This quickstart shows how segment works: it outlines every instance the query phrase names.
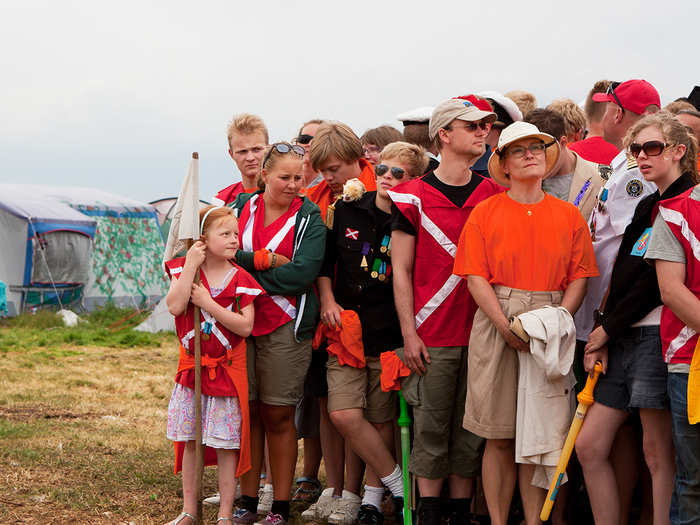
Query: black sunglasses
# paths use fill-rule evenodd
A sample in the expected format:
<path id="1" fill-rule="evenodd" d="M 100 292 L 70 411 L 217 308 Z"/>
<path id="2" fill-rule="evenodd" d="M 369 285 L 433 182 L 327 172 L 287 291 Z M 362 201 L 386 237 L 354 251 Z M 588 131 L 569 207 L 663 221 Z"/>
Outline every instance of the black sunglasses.
<path id="1" fill-rule="evenodd" d="M 292 145 L 288 143 L 284 142 L 279 142 L 271 145 L 262 163 L 263 169 L 271 156 L 273 150 L 276 150 L 278 153 L 283 154 L 289 153 L 291 151 L 302 157 L 305 155 L 305 151 L 303 147 L 296 145 Z"/>
<path id="2" fill-rule="evenodd" d="M 658 156 L 670 145 L 656 140 L 651 140 L 653 141 L 648 141 L 642 144 L 635 143 L 631 143 L 629 147 L 629 151 L 631 155 L 636 159 L 643 150 L 645 155 L 649 157 Z"/>
<path id="3" fill-rule="evenodd" d="M 621 83 L 622 82 L 617 82 L 613 81 L 608 87 L 607 91 L 606 89 L 606 94 L 611 95 L 614 99 L 617 104 L 622 110 L 624 112 L 625 109 L 619 99 L 615 93 L 615 89 L 617 89 Z"/>
<path id="4" fill-rule="evenodd" d="M 313 138 L 313 136 L 306 134 L 300 134 L 296 139 L 296 143 L 299 144 L 306 145 L 310 143 Z"/>
<path id="5" fill-rule="evenodd" d="M 389 170 L 393 178 L 397 180 L 401 180 L 404 176 L 406 171 L 401 168 L 395 167 L 390 168 L 384 164 L 379 164 L 375 166 L 375 175 L 378 177 L 385 175 Z"/>

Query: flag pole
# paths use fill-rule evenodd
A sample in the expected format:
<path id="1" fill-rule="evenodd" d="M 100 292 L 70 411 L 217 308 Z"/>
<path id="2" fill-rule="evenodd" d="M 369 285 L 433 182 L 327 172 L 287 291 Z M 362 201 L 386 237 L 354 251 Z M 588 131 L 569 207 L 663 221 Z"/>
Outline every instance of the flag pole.
<path id="1" fill-rule="evenodd" d="M 204 448 L 202 444 L 202 395 L 201 372 L 201 314 L 199 306 L 194 306 L 194 348 L 195 370 L 195 446 L 196 450 L 195 461 L 195 492 L 197 500 L 197 518 L 198 522 L 203 523 L 202 516 L 202 487 L 204 464 Z M 194 279 L 194 284 L 200 284 L 200 269 L 197 268 Z M 198 152 L 192 152 L 192 160 L 198 160 Z"/>

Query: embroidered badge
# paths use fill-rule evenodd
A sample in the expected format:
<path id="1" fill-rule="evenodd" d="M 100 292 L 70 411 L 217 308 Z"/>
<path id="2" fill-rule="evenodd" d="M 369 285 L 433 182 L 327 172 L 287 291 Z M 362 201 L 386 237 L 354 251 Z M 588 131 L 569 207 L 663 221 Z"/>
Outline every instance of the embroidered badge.
<path id="1" fill-rule="evenodd" d="M 345 233 L 346 237 L 354 240 L 358 240 L 359 232 L 359 231 L 354 229 L 348 228 L 346 228 Z"/>
<path id="2" fill-rule="evenodd" d="M 590 179 L 585 182 L 585 183 L 574 200 L 573 203 L 574 206 L 578 207 L 582 199 L 589 187 L 591 183 Z"/>
<path id="3" fill-rule="evenodd" d="M 628 182 L 626 186 L 626 190 L 629 195 L 633 197 L 637 197 L 642 194 L 643 188 L 641 180 L 637 179 L 633 179 Z"/>
<path id="4" fill-rule="evenodd" d="M 650 239 L 652 229 L 651 227 L 646 229 L 634 245 L 630 255 L 639 256 L 644 256 L 647 249 L 649 239 Z"/>
<path id="5" fill-rule="evenodd" d="M 599 164 L 598 167 L 599 175 L 600 175 L 602 179 L 607 181 L 612 173 L 612 169 L 609 165 Z"/>

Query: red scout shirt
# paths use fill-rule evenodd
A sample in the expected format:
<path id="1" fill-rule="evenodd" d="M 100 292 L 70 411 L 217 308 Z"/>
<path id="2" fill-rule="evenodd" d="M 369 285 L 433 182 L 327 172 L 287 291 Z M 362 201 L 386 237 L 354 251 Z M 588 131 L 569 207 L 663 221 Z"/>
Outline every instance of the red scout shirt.
<path id="1" fill-rule="evenodd" d="M 659 212 L 666 223 L 683 248 L 686 259 L 686 276 L 685 285 L 696 297 L 700 298 L 700 202 L 690 197 L 694 188 L 693 188 L 676 197 L 662 201 L 659 207 Z M 679 363 L 690 364 L 698 341 L 698 334 L 681 320 L 667 307 L 663 305 L 661 317 L 660 330 L 665 362 L 673 364 Z"/>
<path id="2" fill-rule="evenodd" d="M 295 198 L 288 210 L 281 216 L 266 227 L 264 225 L 264 199 L 259 194 L 252 197 L 245 205 L 241 211 L 239 219 L 239 229 L 241 233 L 241 245 L 243 250 L 251 252 L 265 248 L 272 252 L 283 255 L 291 260 L 294 252 L 294 236 L 297 214 L 303 203 L 302 198 Z M 268 334 L 296 317 L 296 296 L 265 295 L 256 300 L 256 313 L 252 336 L 258 336 Z"/>
<path id="3" fill-rule="evenodd" d="M 462 207 L 458 207 L 436 188 L 420 179 L 414 179 L 396 187 L 388 193 L 394 204 L 413 226 L 417 232 L 413 276 L 414 309 L 417 332 L 425 344 L 432 347 L 447 346 L 468 346 L 471 327 L 477 307 L 467 288 L 466 281 L 452 273 L 458 240 L 465 223 L 476 204 L 491 196 L 505 190 L 489 179 L 481 180 Z M 471 177 L 481 177 L 475 173 Z"/>
<path id="4" fill-rule="evenodd" d="M 252 193 L 258 190 L 256 187 L 252 188 L 244 188 L 243 182 L 239 181 L 221 190 L 214 196 L 214 200 L 218 199 L 221 203 L 221 205 L 227 205 L 233 202 L 240 193 Z"/>

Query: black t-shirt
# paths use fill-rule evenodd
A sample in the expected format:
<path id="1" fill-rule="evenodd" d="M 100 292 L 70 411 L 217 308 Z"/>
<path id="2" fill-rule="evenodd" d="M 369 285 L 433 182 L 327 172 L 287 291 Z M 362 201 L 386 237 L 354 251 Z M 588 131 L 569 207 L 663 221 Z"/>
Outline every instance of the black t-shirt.
<path id="1" fill-rule="evenodd" d="M 449 185 L 444 183 L 436 176 L 434 172 L 430 172 L 422 178 L 423 182 L 429 184 L 435 188 L 456 206 L 461 208 L 479 184 L 484 180 L 481 176 L 473 174 L 469 183 L 465 185 L 457 186 Z M 415 229 L 411 223 L 398 209 L 394 204 L 392 204 L 391 227 L 392 230 L 399 230 L 414 236 L 418 235 Z"/>

